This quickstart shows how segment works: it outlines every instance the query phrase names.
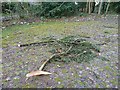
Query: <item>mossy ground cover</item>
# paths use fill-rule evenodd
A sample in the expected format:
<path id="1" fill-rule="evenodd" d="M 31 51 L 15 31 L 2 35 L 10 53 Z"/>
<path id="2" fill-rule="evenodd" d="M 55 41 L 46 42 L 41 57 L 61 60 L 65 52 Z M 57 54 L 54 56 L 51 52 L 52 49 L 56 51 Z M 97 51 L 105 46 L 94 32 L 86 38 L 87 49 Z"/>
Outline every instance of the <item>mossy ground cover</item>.
<path id="1" fill-rule="evenodd" d="M 100 87 L 104 88 L 109 87 L 117 87 L 118 82 L 117 81 L 117 74 L 118 76 L 117 69 L 117 61 L 118 63 L 117 54 L 117 49 L 118 45 L 117 41 L 117 26 L 114 22 L 114 18 L 113 18 L 112 22 L 102 19 L 80 22 L 58 22 L 60 21 L 54 22 L 43 22 L 31 24 L 17 25 L 5 28 L 2 32 L 2 40 L 3 50 L 2 55 L 3 55 L 2 59 L 3 65 L 3 74 L 2 79 L 3 79 L 2 83 L 3 87 L 21 87 L 25 88 L 34 87 L 42 88 L 47 87 L 74 87 L 79 88 L 96 87 Z M 106 58 L 110 60 L 109 61 L 105 61 L 95 57 L 93 61 L 92 59 L 89 63 L 85 62 L 78 63 L 73 61 L 73 62 L 66 63 L 62 62 L 57 62 L 57 61 L 47 64 L 44 70 L 48 71 L 52 73 L 52 75 L 46 76 L 41 76 L 33 77 L 26 81 L 25 80 L 25 75 L 29 72 L 33 70 L 37 70 L 41 65 L 43 60 L 45 60 L 51 56 L 54 52 L 50 52 L 54 47 L 55 49 L 61 47 L 61 45 L 51 46 L 39 46 L 19 47 L 16 45 L 21 44 L 26 44 L 37 42 L 39 42 L 43 40 L 43 38 L 50 37 L 54 38 L 58 40 L 71 35 L 74 36 L 78 35 L 82 37 L 82 38 L 89 37 L 91 37 L 86 39 L 86 40 L 91 43 L 86 45 L 94 45 L 94 44 L 107 42 L 107 44 L 100 46 L 100 54 Z M 116 27 L 116 28 L 106 28 L 102 26 L 104 25 L 108 25 L 109 22 L 109 26 Z M 64 50 L 65 51 L 69 48 L 69 44 Z M 110 33 L 105 33 L 105 31 L 107 31 Z M 105 39 L 109 37 L 109 40 Z M 66 40 L 63 41 L 67 42 Z M 110 20 L 112 19 L 111 17 Z M 71 51 L 72 52 L 75 50 Z"/>
<path id="2" fill-rule="evenodd" d="M 21 36 L 26 39 L 24 40 L 22 40 L 22 41 L 18 39 L 17 42 L 21 41 L 21 43 L 28 43 L 37 41 L 41 41 L 40 40 L 39 38 L 44 37 L 51 36 L 49 35 L 55 36 L 53 35 L 57 36 L 59 33 L 59 36 L 63 36 L 64 34 L 64 36 L 68 34 L 68 35 L 73 33 L 74 27 L 84 25 L 82 24 L 86 24 L 85 22 L 81 23 L 82 22 L 68 22 L 70 23 L 66 22 L 68 23 L 62 22 L 44 22 L 40 23 L 35 23 L 30 25 L 24 24 L 26 25 L 19 25 L 8 27 L 2 31 L 3 46 L 9 42 L 9 44 L 16 44 L 8 41 L 13 41 L 13 39 L 20 38 Z M 91 21 L 92 22 L 88 22 L 88 24 L 95 23 Z"/>

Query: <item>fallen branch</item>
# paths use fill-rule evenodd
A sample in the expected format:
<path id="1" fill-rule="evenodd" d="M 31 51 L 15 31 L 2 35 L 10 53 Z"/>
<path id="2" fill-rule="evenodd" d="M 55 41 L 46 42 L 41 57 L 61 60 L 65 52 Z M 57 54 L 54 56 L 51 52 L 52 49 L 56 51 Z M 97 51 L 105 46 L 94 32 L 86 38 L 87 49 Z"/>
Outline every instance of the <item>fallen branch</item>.
<path id="1" fill-rule="evenodd" d="M 20 44 L 22 45 L 18 44 L 19 47 L 31 46 L 38 45 L 43 45 L 41 46 L 48 44 L 46 43 L 54 42 L 54 40 L 50 40 L 52 41 L 46 41 L 33 43 L 27 44 Z"/>
<path id="2" fill-rule="evenodd" d="M 45 61 L 39 69 L 40 70 L 29 72 L 31 73 L 26 74 L 26 78 L 27 76 L 26 80 L 30 77 L 40 75 L 44 75 L 42 74 L 47 75 L 51 74 L 51 73 L 44 71 L 42 71 L 42 70 L 49 60 L 51 60 L 53 57 L 61 55 L 66 54 L 70 51 L 73 46 L 69 46 L 71 47 L 65 52 L 60 53 L 56 54 L 53 54 L 50 58 Z"/>
<path id="3" fill-rule="evenodd" d="M 88 61 L 94 58 L 95 56 L 96 58 L 96 52 L 98 53 L 100 52 L 99 48 L 95 45 L 91 43 L 86 41 L 86 39 L 78 38 L 72 37 L 74 36 L 70 36 L 59 40 L 55 39 L 51 39 L 47 38 L 49 39 L 42 41 L 44 42 L 34 43 L 22 45 L 20 45 L 20 47 L 24 46 L 28 45 L 27 46 L 31 45 L 42 44 L 40 45 L 47 44 L 45 45 L 49 44 L 47 45 L 51 44 L 55 46 L 55 49 L 56 47 L 54 54 L 53 54 L 43 62 L 43 63 L 39 68 L 38 70 L 34 71 L 31 72 L 26 75 L 27 79 L 29 77 L 40 75 L 47 75 L 51 74 L 50 72 L 42 71 L 45 66 L 49 61 L 54 59 L 55 60 L 59 60 L 59 58 L 60 56 L 61 60 L 66 62 L 74 60 L 74 61 L 81 62 L 85 60 Z M 64 52 L 62 47 L 62 49 L 60 48 L 61 46 L 62 44 L 64 48 L 65 45 L 66 49 L 65 47 Z M 60 44 L 61 45 L 58 47 L 56 46 L 55 45 L 58 44 L 56 45 Z M 74 57 L 72 58 L 67 56 L 71 56 L 74 55 Z M 57 57 L 58 59 L 56 59 Z M 53 50 L 54 52 L 54 49 Z M 56 52 L 58 53 L 55 53 Z"/>
<path id="4" fill-rule="evenodd" d="M 45 61 L 39 69 L 40 70 L 42 70 L 48 61 L 52 59 L 54 57 L 61 55 L 66 54 L 70 51 L 73 46 L 74 45 L 70 46 L 68 50 L 65 52 L 60 53 L 56 54 L 53 54 L 50 58 Z"/>
<path id="5" fill-rule="evenodd" d="M 40 75 L 48 75 L 52 73 L 50 73 L 45 71 L 37 70 L 38 71 L 33 71 L 29 73 L 26 75 L 27 79 L 26 80 L 30 77 Z"/>
<path id="6" fill-rule="evenodd" d="M 55 56 L 57 55 L 55 54 L 53 54 L 50 58 L 45 61 L 39 69 L 40 70 L 42 70 L 46 63 Z"/>
<path id="7" fill-rule="evenodd" d="M 37 42 L 26 44 L 20 44 L 22 45 L 18 44 L 18 48 L 19 47 L 31 46 L 35 46 L 42 45 L 43 46 L 48 44 L 49 43 L 57 42 L 60 43 L 66 43 L 66 42 L 64 42 L 60 40 L 49 40 L 47 41 Z M 76 39 L 78 40 L 74 40 L 73 42 L 68 42 L 67 43 L 72 44 L 76 45 L 80 43 L 81 40 L 80 39 Z M 81 43 L 82 43 L 82 42 L 81 41 Z"/>

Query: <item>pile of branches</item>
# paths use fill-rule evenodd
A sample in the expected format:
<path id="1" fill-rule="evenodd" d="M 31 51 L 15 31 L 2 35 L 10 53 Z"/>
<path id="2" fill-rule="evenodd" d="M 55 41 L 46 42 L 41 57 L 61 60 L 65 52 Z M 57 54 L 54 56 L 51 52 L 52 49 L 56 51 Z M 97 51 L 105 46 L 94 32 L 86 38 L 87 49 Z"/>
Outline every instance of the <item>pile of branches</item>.
<path id="1" fill-rule="evenodd" d="M 59 39 L 51 38 L 52 37 L 43 38 L 43 42 L 35 43 L 28 44 L 22 45 L 19 46 L 21 47 L 26 46 L 43 45 L 47 45 L 52 48 L 49 52 L 53 53 L 51 54 L 53 55 L 49 57 L 51 58 L 49 58 L 43 63 L 39 69 L 40 70 L 34 71 L 32 72 L 27 74 L 26 77 L 29 77 L 43 74 L 48 75 L 46 74 L 51 74 L 51 73 L 43 71 L 42 70 L 46 64 L 47 62 L 51 62 L 56 61 L 68 63 L 69 62 L 74 61 L 79 63 L 84 62 L 89 62 L 90 60 L 94 60 L 95 57 L 101 57 L 102 60 L 107 60 L 107 59 L 99 55 L 100 53 L 100 48 L 96 45 L 86 40 L 87 39 L 80 36 L 68 36 L 63 38 L 58 40 Z"/>
<path id="2" fill-rule="evenodd" d="M 51 52 L 53 54 L 52 58 L 50 58 L 51 60 L 49 61 L 59 61 L 66 62 L 66 63 L 71 61 L 75 61 L 79 63 L 83 61 L 87 62 L 94 59 L 100 52 L 100 47 L 99 49 L 98 45 L 96 45 L 88 41 L 87 41 L 85 37 L 82 37 L 78 35 L 79 36 L 68 36 L 58 40 L 59 39 L 56 39 L 52 37 L 47 37 L 42 39 L 42 42 L 33 43 L 27 44 L 19 45 L 20 47 L 27 46 L 42 45 L 42 46 L 45 45 L 49 45 L 47 46 L 52 47 L 52 50 L 48 51 Z"/>
<path id="3" fill-rule="evenodd" d="M 69 36 L 65 37 L 59 40 L 55 40 L 54 38 L 55 42 L 53 44 L 52 42 L 52 46 L 50 43 L 50 46 L 54 47 L 53 48 L 50 52 L 56 55 L 49 61 L 60 61 L 68 63 L 68 62 L 75 61 L 79 63 L 84 62 L 82 61 L 89 62 L 90 60 L 94 60 L 94 58 L 98 56 L 100 52 L 100 48 L 96 45 L 93 44 L 89 42 L 84 38 L 79 36 Z"/>

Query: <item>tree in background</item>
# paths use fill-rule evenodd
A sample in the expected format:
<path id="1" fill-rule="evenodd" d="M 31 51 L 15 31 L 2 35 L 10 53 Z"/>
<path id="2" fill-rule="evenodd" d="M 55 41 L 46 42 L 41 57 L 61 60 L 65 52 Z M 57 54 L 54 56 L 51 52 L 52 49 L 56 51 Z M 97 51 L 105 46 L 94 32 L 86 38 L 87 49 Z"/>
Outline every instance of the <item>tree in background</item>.
<path id="1" fill-rule="evenodd" d="M 108 0 L 107 8 L 106 9 L 105 14 L 107 14 L 110 4 L 110 0 Z"/>
<path id="2" fill-rule="evenodd" d="M 88 5 L 89 3 L 89 12 L 87 13 L 91 14 L 91 0 L 89 0 Z"/>
<path id="3" fill-rule="evenodd" d="M 100 16 L 102 7 L 103 1 L 104 0 L 100 0 L 100 3 L 98 13 Z"/>
<path id="4" fill-rule="evenodd" d="M 69 16 L 80 15 L 78 16 L 84 15 L 81 13 L 87 13 L 89 14 L 94 13 L 98 13 L 99 15 L 102 14 L 112 13 L 114 12 L 119 14 L 120 12 L 120 2 L 110 2 L 110 0 L 107 1 L 109 2 L 103 2 L 103 0 L 91 0 L 87 0 L 87 2 L 10 2 L 12 3 L 7 2 L 3 2 L 2 5 L 2 12 L 3 14 L 14 15 L 16 14 L 19 15 L 20 18 L 24 18 L 39 17 L 56 18 L 59 18 L 65 16 Z M 100 3 L 98 2 L 100 1 Z"/>

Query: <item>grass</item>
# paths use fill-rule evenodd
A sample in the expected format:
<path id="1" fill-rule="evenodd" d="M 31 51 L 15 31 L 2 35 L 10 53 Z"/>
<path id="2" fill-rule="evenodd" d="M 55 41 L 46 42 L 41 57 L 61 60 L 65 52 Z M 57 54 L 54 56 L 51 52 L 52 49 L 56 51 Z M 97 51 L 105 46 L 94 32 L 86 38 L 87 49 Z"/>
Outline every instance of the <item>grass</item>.
<path id="1" fill-rule="evenodd" d="M 80 45 L 74 46 L 70 52 L 71 53 L 70 55 L 74 54 L 74 57 L 68 57 L 70 56 L 65 57 L 61 57 L 61 61 L 62 60 L 66 62 L 74 61 L 78 62 L 82 62 L 83 60 L 87 62 L 88 61 L 93 60 L 96 55 L 93 51 L 97 51 L 99 52 L 99 48 L 96 47 L 96 46 L 89 42 L 85 40 L 80 37 L 76 36 L 71 36 L 76 29 L 76 27 L 80 27 L 80 26 L 85 24 L 89 25 L 93 23 L 93 21 L 89 21 L 89 22 L 58 22 L 48 22 L 36 23 L 28 25 L 24 24 L 25 25 L 18 25 L 6 28 L 7 29 L 2 31 L 3 44 L 2 42 L 3 47 L 5 47 L 9 44 L 10 45 L 15 46 L 19 43 L 25 43 L 40 42 L 42 38 L 46 37 L 53 36 L 57 35 L 58 39 L 60 35 L 62 38 L 63 36 L 66 38 L 61 39 L 61 40 L 64 45 L 62 48 L 66 48 L 66 44 L 70 45 L 69 41 L 70 42 L 72 43 L 74 40 L 75 42 L 75 38 L 78 38 L 86 42 L 81 43 L 81 40 L 79 44 Z M 81 37 L 86 36 L 82 33 L 79 33 L 78 35 L 83 36 Z M 93 50 L 92 52 L 91 50 L 92 48 Z M 84 53 L 85 50 L 85 55 Z M 59 59 L 58 60 L 59 62 Z"/>
<path id="2" fill-rule="evenodd" d="M 68 23 L 62 22 L 46 22 L 36 23 L 28 25 L 27 24 L 21 25 L 17 25 L 5 28 L 6 29 L 2 30 L 2 44 L 4 48 L 5 46 L 6 48 L 7 44 L 13 45 L 17 45 L 15 44 L 19 42 L 23 43 L 26 43 L 40 41 L 40 39 L 35 39 L 35 37 L 41 38 L 42 37 L 46 37 L 52 35 L 52 36 L 54 35 L 65 36 L 73 33 L 75 29 L 75 27 L 79 26 L 84 25 L 87 23 L 88 25 L 94 22 L 92 22 L 92 21 L 90 22 L 66 22 Z M 81 35 L 86 36 L 87 34 L 85 35 L 84 33 L 80 33 Z M 24 39 L 20 40 L 21 37 L 25 39 L 23 40 Z M 21 34 L 19 33 L 20 31 L 21 33 Z"/>
<path id="3" fill-rule="evenodd" d="M 2 44 L 4 48 L 8 46 L 8 44 L 14 47 L 16 45 L 20 42 L 22 44 L 30 43 L 35 42 L 43 40 L 41 39 L 43 38 L 51 36 L 58 36 L 56 37 L 60 39 L 63 38 L 65 36 L 71 35 L 75 35 L 77 34 L 81 36 L 85 36 L 92 37 L 95 35 L 100 35 L 97 33 L 101 33 L 105 35 L 111 34 L 115 34 L 117 30 L 113 29 L 115 28 L 104 30 L 102 29 L 104 28 L 97 28 L 93 26 L 96 25 L 100 24 L 99 22 L 95 21 L 88 21 L 86 22 L 49 22 L 35 23 L 28 25 L 27 24 L 21 25 L 17 25 L 5 28 L 2 32 Z M 50 65 L 49 63 L 46 67 L 45 70 L 47 70 L 53 68 L 53 69 L 54 73 L 51 75 L 55 76 L 55 78 L 51 80 L 51 84 L 53 80 L 56 84 L 49 86 L 46 85 L 46 87 L 52 87 L 57 86 L 62 88 L 63 87 L 72 87 L 77 83 L 81 86 L 85 86 L 85 88 L 88 82 L 83 82 L 80 80 L 81 78 L 90 74 L 92 74 L 87 71 L 88 70 L 84 71 L 83 70 L 86 67 L 88 67 L 89 63 L 86 64 L 82 63 L 77 65 L 80 67 L 76 68 L 73 65 L 75 64 L 71 62 L 71 64 L 64 64 L 66 65 L 65 68 L 67 65 L 71 68 L 68 69 L 64 68 L 63 69 L 64 65 L 62 62 L 54 62 Z M 24 54 L 21 54 L 28 58 L 26 58 L 20 57 L 22 58 L 17 58 L 17 55 L 21 55 L 20 54 L 16 52 L 14 55 L 15 58 L 13 58 L 13 61 L 11 61 L 13 64 L 13 65 L 7 68 L 4 68 L 4 71 L 5 75 L 12 76 L 14 76 L 20 73 L 21 73 L 20 70 L 22 70 L 22 73 L 26 73 L 28 72 L 28 68 L 25 67 L 31 67 L 34 62 L 37 67 L 37 63 L 39 64 L 40 63 L 34 61 L 34 60 L 38 61 L 42 59 L 38 56 L 42 55 L 41 54 L 41 47 L 34 47 L 36 48 L 31 47 L 33 48 L 29 51 L 27 51 L 21 52 Z M 15 83 L 14 86 L 17 85 L 16 87 L 20 86 L 23 88 L 32 88 L 37 87 L 36 83 L 34 82 L 38 80 L 38 87 L 42 84 L 39 83 L 49 80 L 46 78 L 41 79 L 43 80 L 39 82 L 39 79 L 33 80 L 33 82 L 31 82 L 32 80 L 25 82 L 27 83 L 22 84 L 16 80 L 11 80 Z M 101 71 L 101 72 L 105 70 L 109 72 L 110 71 L 112 72 L 112 75 L 110 74 L 109 73 L 107 77 L 103 77 L 103 79 L 105 78 L 110 79 L 108 78 L 116 77 L 117 73 L 116 69 L 113 71 L 110 70 L 112 70 L 110 67 L 106 66 L 103 67 L 102 64 L 100 63 L 94 63 L 94 61 L 92 67 L 94 68 L 102 66 L 99 70 Z M 23 61 L 24 62 L 28 62 L 30 63 L 26 64 L 28 66 L 24 66 L 24 69 L 22 69 L 14 66 L 22 66 Z M 107 82 L 100 82 L 100 84 L 94 86 L 97 87 L 102 87 L 102 86 L 106 87 L 107 84 L 104 84 Z M 3 79 L 4 88 L 9 86 L 9 82 L 5 81 L 5 79 Z M 112 79 L 110 82 L 114 85 L 116 85 L 118 84 L 116 79 Z M 64 82 L 66 80 L 68 84 L 70 80 L 71 81 L 77 81 L 76 83 L 70 82 L 70 84 L 65 85 Z M 37 55 L 31 55 L 31 52 L 34 52 L 34 49 L 38 50 L 36 54 Z M 62 69 L 61 73 L 65 76 L 62 77 L 60 77 L 58 76 L 62 74 L 59 73 L 61 68 Z M 82 72 L 83 73 L 79 76 L 78 72 L 80 71 L 82 70 Z M 44 52 L 46 53 L 48 48 L 45 48 Z M 105 39 L 104 41 L 109 42 L 109 39 Z M 4 51 L 4 55 L 5 53 L 7 55 L 8 52 Z M 7 61 L 7 59 L 10 61 L 9 58 L 3 59 Z M 17 63 L 13 62 L 16 60 L 18 60 L 18 62 Z M 106 33 L 103 31 L 106 31 L 110 33 Z M 60 82 L 62 83 L 58 85 L 58 82 Z M 58 66 L 56 65 L 60 65 L 60 67 L 56 67 Z M 73 77 L 71 74 L 73 71 Z M 53 64 L 53 67 L 50 66 Z M 84 66 L 85 67 L 81 66 L 84 64 Z M 60 68 L 57 71 L 56 69 Z M 14 72 L 18 72 L 16 73 L 12 73 Z M 86 44 L 89 45 L 89 43 Z M 20 51 L 18 50 L 17 50 L 18 52 Z M 113 60 L 112 60 L 113 62 L 115 61 Z M 54 71 L 55 68 L 56 71 Z M 13 57 L 13 56 L 9 56 L 12 57 Z M 108 77 L 111 76 L 113 77 Z M 36 77 L 39 78 L 41 77 Z M 18 47 L 17 49 L 19 49 Z M 7 63 L 9 63 L 8 61 Z M 4 65 L 6 65 L 5 63 Z M 15 71 L 14 70 L 15 67 Z M 97 79 L 99 79 L 98 77 Z M 47 68 L 49 69 L 46 69 Z M 74 79 L 76 80 L 73 80 Z"/>
<path id="4" fill-rule="evenodd" d="M 36 86 L 32 84 L 25 84 L 21 87 L 24 88 L 35 88 Z"/>

